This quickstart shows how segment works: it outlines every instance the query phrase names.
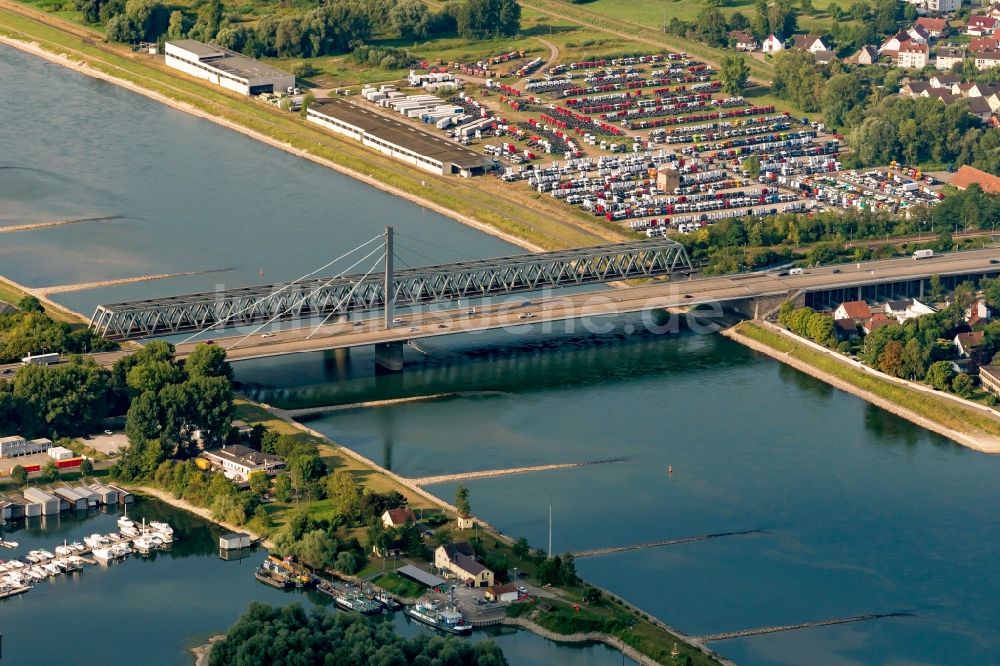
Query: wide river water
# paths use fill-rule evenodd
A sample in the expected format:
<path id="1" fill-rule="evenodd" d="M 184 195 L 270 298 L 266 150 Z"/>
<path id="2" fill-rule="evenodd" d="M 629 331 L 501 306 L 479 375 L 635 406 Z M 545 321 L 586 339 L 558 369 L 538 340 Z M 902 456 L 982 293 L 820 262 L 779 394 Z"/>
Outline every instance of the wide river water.
<path id="1" fill-rule="evenodd" d="M 742 664 L 1000 664 L 997 554 L 1000 550 L 999 458 L 974 453 L 718 336 L 625 334 L 622 319 L 613 333 L 519 331 L 433 339 L 408 350 L 404 374 L 375 376 L 369 351 L 305 355 L 237 364 L 237 375 L 248 394 L 276 405 L 299 406 L 448 393 L 451 397 L 372 410 L 352 410 L 313 420 L 309 425 L 404 475 L 421 476 L 514 466 L 624 458 L 621 462 L 468 482 L 474 512 L 506 532 L 545 546 L 550 502 L 553 508 L 553 548 L 561 552 L 731 531 L 760 530 L 756 533 L 578 560 L 579 571 L 691 635 L 880 612 L 913 611 L 914 616 L 717 642 L 712 647 Z M 57 295 L 58 300 L 84 313 L 102 302 L 245 284 L 293 278 L 374 236 L 389 222 L 400 231 L 401 253 L 411 265 L 512 252 L 511 246 L 306 162 L 111 86 L 0 47 L 0 79 L 20 93 L 0 98 L 0 224 L 115 215 L 120 219 L 0 235 L 0 273 L 33 287 L 142 274 L 225 268 L 228 272 Z M 271 591 L 221 586 L 206 604 L 204 630 L 197 624 L 201 594 L 176 580 L 191 575 L 206 586 L 231 564 L 205 558 L 197 573 L 128 563 L 148 580 L 108 574 L 120 598 L 146 604 L 176 636 L 164 645 L 164 659 L 177 661 L 188 635 L 202 636 L 227 626 L 250 598 L 272 598 Z M 8 610 L 41 605 L 34 590 L 19 605 L 0 605 L 6 631 L 35 631 L 42 618 Z M 504 639 L 511 645 L 545 645 L 555 663 L 607 658 L 610 652 L 563 651 L 521 632 Z M 100 653 L 109 635 L 64 642 L 63 659 Z M 52 618 L 76 603 L 71 595 L 51 595 L 43 610 Z M 541 657 L 510 651 L 511 663 L 537 663 Z M 240 598 L 231 608 L 212 609 L 226 593 Z M 449 500 L 455 485 L 441 484 L 430 489 Z M 144 602 L 144 587 L 155 583 L 164 589 Z M 110 633 L 117 608 L 107 605 Z"/>

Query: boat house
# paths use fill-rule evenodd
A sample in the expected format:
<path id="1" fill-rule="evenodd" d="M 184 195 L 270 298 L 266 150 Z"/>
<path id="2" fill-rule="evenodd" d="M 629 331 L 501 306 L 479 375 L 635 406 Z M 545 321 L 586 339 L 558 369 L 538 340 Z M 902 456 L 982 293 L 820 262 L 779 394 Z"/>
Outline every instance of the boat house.
<path id="1" fill-rule="evenodd" d="M 491 587 L 494 583 L 494 573 L 475 559 L 475 551 L 469 542 L 458 542 L 439 546 L 435 552 L 435 565 L 438 569 L 449 572 L 470 587 Z"/>

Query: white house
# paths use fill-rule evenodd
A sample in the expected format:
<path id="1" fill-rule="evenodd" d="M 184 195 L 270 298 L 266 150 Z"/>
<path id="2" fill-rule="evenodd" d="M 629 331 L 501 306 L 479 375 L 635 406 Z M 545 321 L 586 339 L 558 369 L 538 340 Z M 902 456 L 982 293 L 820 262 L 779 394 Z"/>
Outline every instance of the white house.
<path id="1" fill-rule="evenodd" d="M 0 458 L 8 458 L 29 455 L 44 452 L 52 447 L 52 441 L 46 438 L 41 438 L 33 440 L 29 440 L 17 435 L 13 435 L 0 438 Z"/>
<path id="2" fill-rule="evenodd" d="M 777 36 L 772 33 L 764 41 L 762 45 L 762 52 L 767 53 L 777 53 L 784 50 L 784 47 L 781 40 Z"/>
<path id="3" fill-rule="evenodd" d="M 985 16 L 975 15 L 969 17 L 966 32 L 968 35 L 980 37 L 989 35 L 997 28 L 997 19 L 990 16 Z"/>
<path id="4" fill-rule="evenodd" d="M 927 64 L 929 52 L 928 47 L 926 43 L 917 43 L 912 41 L 907 43 L 902 44 L 897 52 L 897 67 L 904 69 L 921 69 Z"/>
<path id="5" fill-rule="evenodd" d="M 415 523 L 416 519 L 412 510 L 406 506 L 400 508 L 390 509 L 382 513 L 381 520 L 385 528 L 395 528 L 404 526 L 408 523 Z"/>
<path id="6" fill-rule="evenodd" d="M 984 331 L 974 331 L 976 332 L 963 333 L 957 334 L 953 341 L 958 350 L 959 354 L 963 357 L 969 357 L 974 349 L 983 343 L 984 335 Z"/>
<path id="7" fill-rule="evenodd" d="M 983 299 L 979 299 L 972 304 L 965 312 L 964 317 L 966 322 L 971 326 L 981 321 L 990 319 L 991 313 L 984 300 Z"/>
<path id="8" fill-rule="evenodd" d="M 238 53 L 213 44 L 205 44 L 192 39 L 185 39 L 165 42 L 165 64 L 193 76 L 203 79 L 227 89 L 246 95 L 255 95 L 267 92 L 283 91 L 295 86 L 295 77 L 291 74 Z"/>
<path id="9" fill-rule="evenodd" d="M 285 467 L 285 463 L 280 457 L 267 455 L 243 445 L 233 445 L 214 450 L 204 451 L 199 457 L 206 461 L 211 465 L 221 470 L 227 477 L 239 482 L 247 481 L 253 473 L 263 472 L 270 476 L 276 474 Z"/>
<path id="10" fill-rule="evenodd" d="M 1000 51 L 983 51 L 973 54 L 975 65 L 978 70 L 982 70 L 991 69 L 1000 66 Z"/>
<path id="11" fill-rule="evenodd" d="M 965 56 L 964 50 L 958 47 L 950 47 L 938 46 L 935 62 L 935 67 L 939 70 L 949 71 L 955 64 L 961 64 Z"/>
<path id="12" fill-rule="evenodd" d="M 864 301 L 850 301 L 841 303 L 836 309 L 833 314 L 834 320 L 852 319 L 857 325 L 870 318 L 872 313 L 869 305 Z"/>

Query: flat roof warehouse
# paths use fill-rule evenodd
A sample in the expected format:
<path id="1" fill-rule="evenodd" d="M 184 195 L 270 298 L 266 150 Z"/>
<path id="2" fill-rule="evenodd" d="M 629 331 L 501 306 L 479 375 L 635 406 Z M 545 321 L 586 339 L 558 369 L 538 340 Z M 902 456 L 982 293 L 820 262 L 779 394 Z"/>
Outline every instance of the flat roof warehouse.
<path id="1" fill-rule="evenodd" d="M 489 161 L 485 156 L 463 148 L 454 143 L 401 122 L 364 109 L 348 101 L 340 99 L 331 99 L 318 102 L 309 108 L 307 113 L 310 120 L 339 133 L 344 134 L 361 141 L 365 145 L 429 171 L 445 175 L 456 173 L 467 176 L 485 173 Z"/>

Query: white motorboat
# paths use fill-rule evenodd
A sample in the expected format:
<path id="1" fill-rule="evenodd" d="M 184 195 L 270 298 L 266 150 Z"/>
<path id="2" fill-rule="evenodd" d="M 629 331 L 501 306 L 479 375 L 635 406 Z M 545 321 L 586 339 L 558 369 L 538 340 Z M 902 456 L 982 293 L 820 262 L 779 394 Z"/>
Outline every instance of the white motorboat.
<path id="1" fill-rule="evenodd" d="M 58 546 L 54 549 L 57 556 L 63 557 L 68 556 L 74 554 L 75 550 L 67 544 L 63 544 L 65 545 Z"/>
<path id="2" fill-rule="evenodd" d="M 54 561 L 50 561 L 40 566 L 53 577 L 60 574 L 63 572 L 60 566 Z"/>
<path id="3" fill-rule="evenodd" d="M 154 546 L 150 539 L 146 536 L 139 536 L 133 540 L 133 545 L 136 551 L 142 554 L 148 554 L 154 547 Z"/>
<path id="4" fill-rule="evenodd" d="M 151 521 L 149 524 L 149 528 L 155 532 L 160 537 L 164 543 L 170 543 L 174 540 L 173 537 L 174 533 L 172 528 L 168 523 L 157 521 Z"/>
<path id="5" fill-rule="evenodd" d="M 109 544 L 109 540 L 102 535 L 96 533 L 84 538 L 84 542 L 89 548 L 96 549 L 105 547 Z"/>
<path id="6" fill-rule="evenodd" d="M 112 553 L 111 548 L 107 547 L 99 547 L 93 549 L 92 553 L 95 559 L 106 562 L 110 561 L 114 557 Z"/>
<path id="7" fill-rule="evenodd" d="M 110 547 L 113 556 L 120 558 L 122 558 L 132 553 L 132 549 L 130 545 L 126 542 L 121 542 L 114 545 Z"/>

